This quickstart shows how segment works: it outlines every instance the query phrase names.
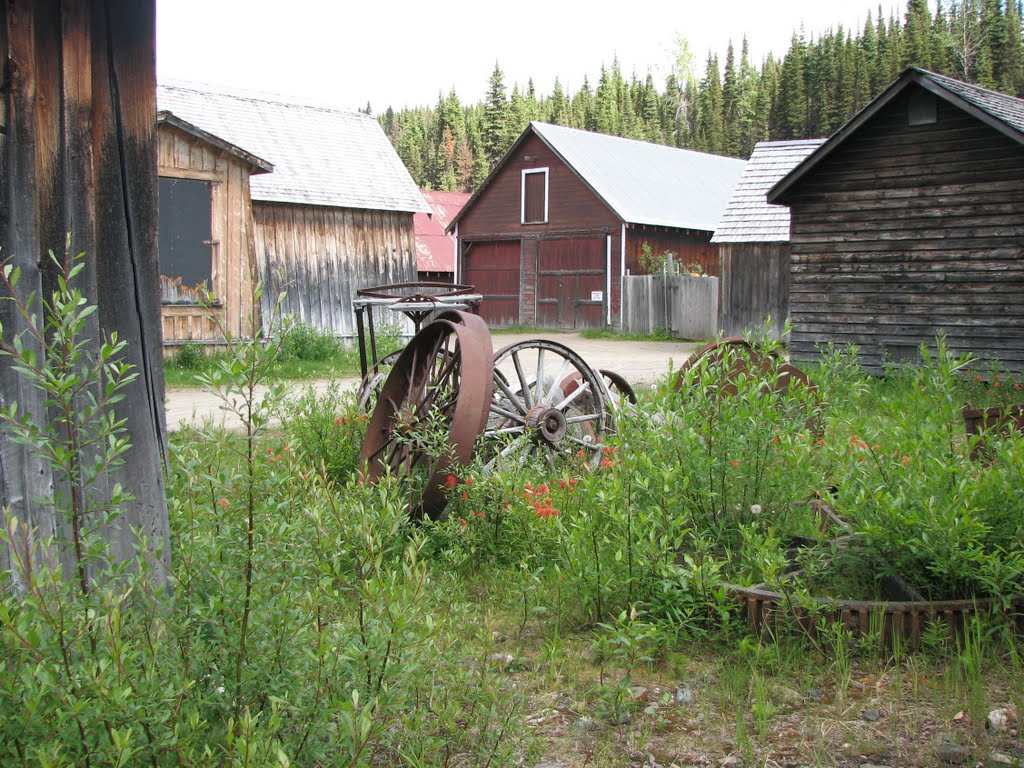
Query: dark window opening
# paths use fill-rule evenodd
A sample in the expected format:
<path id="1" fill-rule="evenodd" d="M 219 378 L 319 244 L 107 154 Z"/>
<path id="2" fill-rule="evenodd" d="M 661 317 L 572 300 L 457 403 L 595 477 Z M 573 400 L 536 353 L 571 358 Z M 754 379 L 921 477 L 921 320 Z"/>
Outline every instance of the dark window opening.
<path id="1" fill-rule="evenodd" d="M 523 174 L 523 214 L 522 223 L 545 223 L 547 219 L 547 170 L 542 171 L 528 172 Z"/>
<path id="2" fill-rule="evenodd" d="M 211 183 L 203 180 L 160 177 L 159 182 L 159 233 L 158 246 L 160 273 L 164 278 L 164 302 L 185 302 L 196 301 L 201 297 L 193 290 L 205 283 L 209 289 L 212 275 L 211 194 Z"/>
<path id="3" fill-rule="evenodd" d="M 918 89 L 911 92 L 908 103 L 908 126 L 936 124 L 937 120 L 937 103 L 935 95 L 925 90 Z"/>

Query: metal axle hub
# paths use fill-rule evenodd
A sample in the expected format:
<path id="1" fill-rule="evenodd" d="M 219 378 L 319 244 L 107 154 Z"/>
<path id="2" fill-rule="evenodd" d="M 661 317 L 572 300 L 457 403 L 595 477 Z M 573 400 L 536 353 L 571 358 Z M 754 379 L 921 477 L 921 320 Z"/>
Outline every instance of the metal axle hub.
<path id="1" fill-rule="evenodd" d="M 564 415 L 559 409 L 546 405 L 537 405 L 528 411 L 525 418 L 525 423 L 527 430 L 532 431 L 535 440 L 543 440 L 549 443 L 557 443 L 564 437 L 567 429 L 567 423 Z"/>

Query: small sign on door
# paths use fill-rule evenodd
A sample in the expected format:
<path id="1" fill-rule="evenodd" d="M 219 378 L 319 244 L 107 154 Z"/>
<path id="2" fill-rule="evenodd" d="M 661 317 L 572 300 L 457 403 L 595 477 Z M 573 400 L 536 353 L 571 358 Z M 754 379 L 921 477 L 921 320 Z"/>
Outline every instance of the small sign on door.
<path id="1" fill-rule="evenodd" d="M 603 291 L 591 291 L 590 298 L 591 301 L 603 301 Z"/>

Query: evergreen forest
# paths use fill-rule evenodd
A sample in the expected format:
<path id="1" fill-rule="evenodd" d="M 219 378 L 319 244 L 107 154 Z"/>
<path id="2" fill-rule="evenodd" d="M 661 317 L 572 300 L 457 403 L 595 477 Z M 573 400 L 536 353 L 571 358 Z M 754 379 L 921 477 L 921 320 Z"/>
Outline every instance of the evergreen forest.
<path id="1" fill-rule="evenodd" d="M 903 18 L 869 12 L 862 30 L 835 28 L 810 39 L 795 31 L 783 57 L 768 55 L 759 65 L 750 60 L 746 38 L 737 49 L 730 43 L 723 62 L 713 53 L 697 63 L 684 39 L 679 41 L 676 64 L 660 90 L 651 73 L 626 75 L 617 59 L 602 68 L 593 83 L 586 77 L 578 91 L 569 92 L 556 77 L 550 94 L 539 93 L 532 80 L 509 87 L 497 61 L 483 102 L 464 103 L 454 89 L 440 94 L 436 106 L 396 110 L 389 108 L 377 118 L 420 188 L 471 191 L 480 184 L 528 122 L 534 120 L 746 159 L 757 141 L 828 136 L 855 114 L 911 64 L 1009 94 L 1024 96 L 1023 0 L 960 0 L 952 3 L 908 0 Z"/>

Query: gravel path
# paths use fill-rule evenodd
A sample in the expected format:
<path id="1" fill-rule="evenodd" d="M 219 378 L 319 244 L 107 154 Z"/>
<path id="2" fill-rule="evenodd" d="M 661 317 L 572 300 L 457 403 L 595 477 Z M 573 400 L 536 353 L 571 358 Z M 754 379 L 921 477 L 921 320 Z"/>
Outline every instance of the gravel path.
<path id="1" fill-rule="evenodd" d="M 575 333 L 555 333 L 536 332 L 528 334 L 494 334 L 492 338 L 495 353 L 507 345 L 526 340 L 542 338 L 561 342 L 576 351 L 591 367 L 611 370 L 621 374 L 635 387 L 650 386 L 681 364 L 698 345 L 688 342 L 627 341 L 612 339 L 586 339 Z M 213 394 L 198 388 L 176 388 L 167 390 L 166 405 L 167 427 L 173 431 L 190 424 L 199 424 L 208 420 L 216 424 L 237 426 L 238 419 L 222 408 L 222 402 Z M 311 386 L 321 393 L 331 384 L 327 381 L 317 380 L 306 382 L 291 382 L 288 387 L 295 392 Z M 340 378 L 337 384 L 346 389 L 358 387 L 358 378 Z"/>

